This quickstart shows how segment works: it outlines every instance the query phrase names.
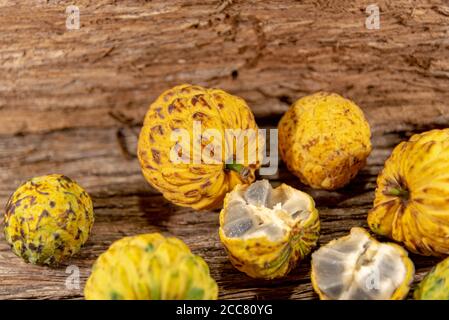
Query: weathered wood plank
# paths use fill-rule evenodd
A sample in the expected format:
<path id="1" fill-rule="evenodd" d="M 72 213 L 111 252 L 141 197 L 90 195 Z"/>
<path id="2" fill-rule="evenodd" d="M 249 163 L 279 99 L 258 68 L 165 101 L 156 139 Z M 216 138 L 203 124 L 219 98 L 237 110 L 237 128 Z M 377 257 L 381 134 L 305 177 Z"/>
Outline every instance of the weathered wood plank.
<path id="1" fill-rule="evenodd" d="M 162 91 L 176 84 L 187 82 L 223 88 L 245 98 L 258 116 L 268 116 L 284 112 L 290 102 L 307 93 L 322 90 L 339 92 L 353 99 L 363 107 L 375 129 L 403 127 L 412 124 L 447 122 L 449 70 L 449 20 L 446 1 L 379 1 L 381 12 L 381 30 L 368 30 L 364 27 L 366 2 L 360 0 L 347 3 L 340 1 L 234 1 L 221 11 L 219 1 L 131 1 L 121 4 L 110 1 L 79 1 L 81 29 L 68 31 L 65 27 L 65 7 L 70 3 L 63 1 L 49 1 L 45 5 L 34 1 L 21 1 L 19 5 L 1 2 L 0 64 L 2 71 L 0 82 L 0 118 L 4 119 L 0 134 L 40 132 L 77 127 L 112 127 L 117 125 L 107 112 L 121 109 L 130 118 L 141 121 L 147 106 Z"/>

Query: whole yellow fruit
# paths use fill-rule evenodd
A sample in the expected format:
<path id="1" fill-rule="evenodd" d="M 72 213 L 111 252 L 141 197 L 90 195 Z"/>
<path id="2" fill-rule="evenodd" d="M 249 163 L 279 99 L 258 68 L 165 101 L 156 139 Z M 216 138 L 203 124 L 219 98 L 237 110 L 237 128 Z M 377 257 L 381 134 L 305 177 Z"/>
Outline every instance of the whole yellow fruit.
<path id="1" fill-rule="evenodd" d="M 184 242 L 176 238 L 166 238 L 160 234 L 154 233 L 123 238 L 113 243 L 107 251 L 100 255 L 93 267 L 91 275 L 88 279 L 84 290 L 85 298 L 89 300 L 206 300 L 217 299 L 218 289 L 216 282 L 210 277 L 208 265 L 202 258 L 193 254 Z"/>
<path id="2" fill-rule="evenodd" d="M 409 141 L 403 142 L 396 146 L 377 179 L 377 188 L 375 193 L 374 208 L 368 213 L 368 223 L 371 229 L 378 234 L 386 236 L 404 244 L 410 251 L 423 255 L 431 255 L 436 256 L 449 254 L 449 129 L 434 130 L 412 136 Z"/>
<path id="3" fill-rule="evenodd" d="M 258 128 L 251 111 L 244 100 L 218 89 L 211 89 L 190 85 L 180 85 L 165 92 L 149 107 L 138 142 L 138 155 L 144 176 L 151 185 L 162 193 L 165 198 L 178 205 L 199 209 L 210 209 L 220 206 L 226 193 L 239 183 L 251 183 L 254 179 L 254 172 L 260 165 L 261 142 L 257 133 Z"/>
<path id="4" fill-rule="evenodd" d="M 94 221 L 93 205 L 91 199 L 84 189 L 71 179 L 63 175 L 56 174 L 32 178 L 23 184 L 16 190 L 7 203 L 4 224 L 5 239 L 11 246 L 14 253 L 29 263 L 49 265 L 57 264 L 78 252 L 83 244 L 87 241 Z"/>
<path id="5" fill-rule="evenodd" d="M 354 226 L 348 235 L 331 241 L 312 254 L 312 265 L 311 278 L 313 287 L 321 299 L 328 300 L 400 300 L 406 297 L 414 276 L 414 266 L 405 249 L 394 243 L 381 243 L 375 239 L 365 230 Z"/>
<path id="6" fill-rule="evenodd" d="M 285 184 L 273 189 L 267 180 L 259 180 L 250 185 L 238 185 L 226 196 L 223 209 L 220 214 L 220 224 L 219 235 L 232 264 L 239 270 L 254 278 L 272 279 L 285 276 L 295 267 L 297 263 L 310 253 L 315 246 L 319 237 L 320 225 L 319 217 L 313 199 L 307 194 Z"/>
<path id="7" fill-rule="evenodd" d="M 367 158 L 371 152 L 370 129 L 361 109 L 351 101 L 333 93 L 320 92 L 303 98 L 295 102 L 284 115 L 278 125 L 280 154 L 290 171 L 298 177 L 303 183 L 315 188 L 331 190 L 342 187 L 348 183 L 365 164 Z"/>

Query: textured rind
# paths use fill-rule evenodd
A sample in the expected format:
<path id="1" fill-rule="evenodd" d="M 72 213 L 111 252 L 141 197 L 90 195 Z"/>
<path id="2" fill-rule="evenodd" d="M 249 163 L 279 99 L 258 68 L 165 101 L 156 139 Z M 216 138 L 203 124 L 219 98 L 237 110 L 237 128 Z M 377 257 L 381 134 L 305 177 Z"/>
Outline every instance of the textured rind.
<path id="1" fill-rule="evenodd" d="M 316 209 L 313 198 L 308 195 L 309 201 L 310 216 L 306 220 L 302 220 L 295 225 L 281 240 L 274 242 L 265 237 L 256 238 L 244 240 L 237 238 L 230 238 L 225 235 L 223 228 L 226 210 L 231 194 L 229 192 L 224 201 L 224 206 L 220 213 L 220 222 L 219 237 L 225 248 L 231 262 L 235 268 L 253 278 L 271 279 L 284 277 L 315 247 L 319 237 L 320 227 L 319 215 Z M 245 185 L 238 185 L 232 192 L 238 192 Z M 291 188 L 283 183 L 280 187 Z"/>
<path id="2" fill-rule="evenodd" d="M 449 258 L 447 258 L 436 265 L 424 278 L 419 284 L 414 293 L 414 298 L 418 300 L 449 300 Z"/>
<path id="3" fill-rule="evenodd" d="M 162 193 L 166 199 L 180 206 L 191 207 L 198 210 L 215 208 L 221 205 L 225 194 L 239 183 L 251 183 L 254 179 L 254 172 L 260 165 L 260 159 L 256 154 L 254 163 L 246 158 L 240 164 L 245 165 L 249 170 L 248 178 L 243 178 L 235 171 L 225 169 L 225 161 L 234 155 L 236 147 L 227 148 L 228 153 L 224 154 L 226 147 L 222 148 L 223 157 L 219 157 L 221 161 L 207 164 L 208 159 L 202 158 L 202 162 L 198 164 L 184 163 L 173 163 L 170 159 L 170 150 L 175 146 L 176 142 L 171 140 L 171 135 L 181 129 L 187 129 L 190 135 L 190 146 L 193 150 L 193 129 L 194 121 L 201 121 L 202 132 L 209 129 L 217 130 L 222 136 L 223 146 L 233 146 L 232 139 L 225 134 L 225 129 L 254 129 L 258 129 L 251 111 L 243 99 L 231 95 L 219 89 L 210 89 L 185 84 L 173 88 L 165 92 L 150 106 L 145 118 L 138 142 L 138 155 L 144 177 L 151 185 Z M 250 143 L 245 142 L 245 147 L 252 146 L 253 150 L 257 150 L 257 139 L 252 139 Z M 188 148 L 188 142 L 177 144 L 184 148 Z M 192 161 L 194 156 L 192 151 L 190 156 Z"/>
<path id="4" fill-rule="evenodd" d="M 191 253 L 190 249 L 180 240 L 176 238 L 166 238 L 160 234 L 154 233 L 123 238 L 113 243 L 107 251 L 100 255 L 93 267 L 92 272 L 87 282 L 84 290 L 85 298 L 89 300 L 112 300 L 116 299 L 125 300 L 207 300 L 218 299 L 218 288 L 215 280 L 210 277 L 209 267 L 202 258 Z"/>
<path id="5" fill-rule="evenodd" d="M 409 141 L 400 143 L 393 151 L 390 157 L 385 163 L 384 169 L 378 177 L 373 210 L 368 213 L 368 224 L 373 231 L 381 235 L 388 237 L 404 244 L 408 250 L 418 254 L 429 256 L 440 256 L 449 254 L 449 196 L 449 129 L 434 130 L 412 136 Z M 409 199 L 404 199 L 387 193 L 391 187 L 407 190 L 410 195 Z"/>
<path id="6" fill-rule="evenodd" d="M 401 300 L 405 299 L 410 289 L 410 286 L 413 281 L 415 270 L 414 264 L 408 256 L 408 252 L 400 246 L 394 243 L 384 243 L 390 246 L 395 248 L 400 254 L 405 265 L 407 272 L 404 280 L 400 287 L 397 288 L 389 300 Z M 321 290 L 318 285 L 316 277 L 313 266 L 312 265 L 311 274 L 311 278 L 312 286 L 314 290 L 318 295 L 321 300 L 331 300 Z M 335 242 L 340 241 L 351 236 L 351 234 L 337 239 L 332 240 L 324 246 L 332 246 Z M 355 230 L 363 231 L 367 236 L 376 241 L 366 230 L 362 228 L 355 227 L 351 229 L 351 233 Z"/>
<path id="7" fill-rule="evenodd" d="M 284 115 L 278 125 L 280 154 L 288 169 L 304 183 L 314 188 L 332 190 L 342 187 L 348 183 L 366 163 L 366 159 L 371 151 L 370 128 L 360 108 L 351 101 L 333 93 L 319 92 L 312 95 L 304 97 L 295 102 Z"/>
<path id="8" fill-rule="evenodd" d="M 11 246 L 14 253 L 30 263 L 50 265 L 59 263 L 65 259 L 77 253 L 88 238 L 94 221 L 93 205 L 90 197 L 78 184 L 65 175 L 54 175 L 36 177 L 26 182 L 19 187 L 10 198 L 6 206 L 4 226 L 5 239 Z"/>

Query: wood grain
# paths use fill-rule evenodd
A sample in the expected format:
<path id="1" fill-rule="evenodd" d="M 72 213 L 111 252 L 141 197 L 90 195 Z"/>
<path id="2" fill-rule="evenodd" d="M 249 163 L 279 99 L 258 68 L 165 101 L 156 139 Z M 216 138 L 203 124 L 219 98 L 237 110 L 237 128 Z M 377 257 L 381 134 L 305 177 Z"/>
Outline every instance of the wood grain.
<path id="1" fill-rule="evenodd" d="M 377 1 L 381 9 L 381 30 L 368 30 L 364 27 L 367 1 L 162 1 L 75 1 L 81 12 L 81 29 L 68 31 L 65 26 L 65 7 L 73 2 L 66 1 L 0 1 L 0 157 L 0 205 L 4 207 L 8 197 L 21 182 L 33 176 L 54 173 L 63 173 L 75 179 L 88 190 L 94 200 L 96 220 L 91 238 L 81 252 L 66 264 L 79 266 L 83 283 L 78 291 L 66 289 L 66 265 L 55 269 L 28 265 L 15 256 L 0 235 L 0 299 L 83 299 L 82 289 L 93 262 L 113 241 L 127 235 L 156 231 L 179 237 L 208 262 L 223 299 L 316 299 L 309 280 L 310 262 L 305 261 L 285 279 L 274 281 L 251 280 L 231 266 L 218 239 L 218 211 L 197 213 L 168 203 L 144 181 L 135 155 L 137 135 L 147 107 L 161 92 L 179 83 L 190 83 L 218 87 L 245 98 L 253 110 L 261 127 L 274 127 L 291 102 L 306 94 L 320 90 L 334 91 L 352 99 L 362 107 L 372 127 L 374 150 L 366 166 L 349 186 L 336 192 L 317 191 L 304 187 L 280 164 L 279 174 L 270 178 L 274 184 L 283 181 L 311 193 L 317 203 L 322 223 L 320 245 L 346 233 L 353 226 L 366 226 L 366 212 L 371 208 L 376 177 L 393 147 L 412 133 L 449 125 L 449 8 L 446 1 Z M 437 259 L 413 256 L 419 281 Z"/>

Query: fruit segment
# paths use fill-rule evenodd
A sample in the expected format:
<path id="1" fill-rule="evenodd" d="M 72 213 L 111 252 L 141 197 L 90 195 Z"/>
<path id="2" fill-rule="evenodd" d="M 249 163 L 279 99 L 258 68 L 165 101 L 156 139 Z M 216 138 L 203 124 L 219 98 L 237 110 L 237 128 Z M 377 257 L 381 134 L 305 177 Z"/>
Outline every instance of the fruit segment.
<path id="1" fill-rule="evenodd" d="M 259 180 L 250 185 L 239 185 L 226 196 L 224 207 L 220 214 L 220 238 L 224 245 L 234 266 L 238 269 L 252 277 L 270 279 L 284 276 L 295 266 L 297 261 L 306 256 L 315 245 L 319 235 L 319 222 L 318 213 L 315 208 L 313 200 L 309 195 L 284 184 L 273 189 L 267 180 Z"/>
<path id="2" fill-rule="evenodd" d="M 312 254 L 312 281 L 314 289 L 319 295 L 321 299 L 342 300 L 378 300 L 403 299 L 407 293 L 414 274 L 414 267 L 405 250 L 395 244 L 381 243 L 374 239 L 363 228 L 352 228 L 350 235 L 332 241 Z"/>

